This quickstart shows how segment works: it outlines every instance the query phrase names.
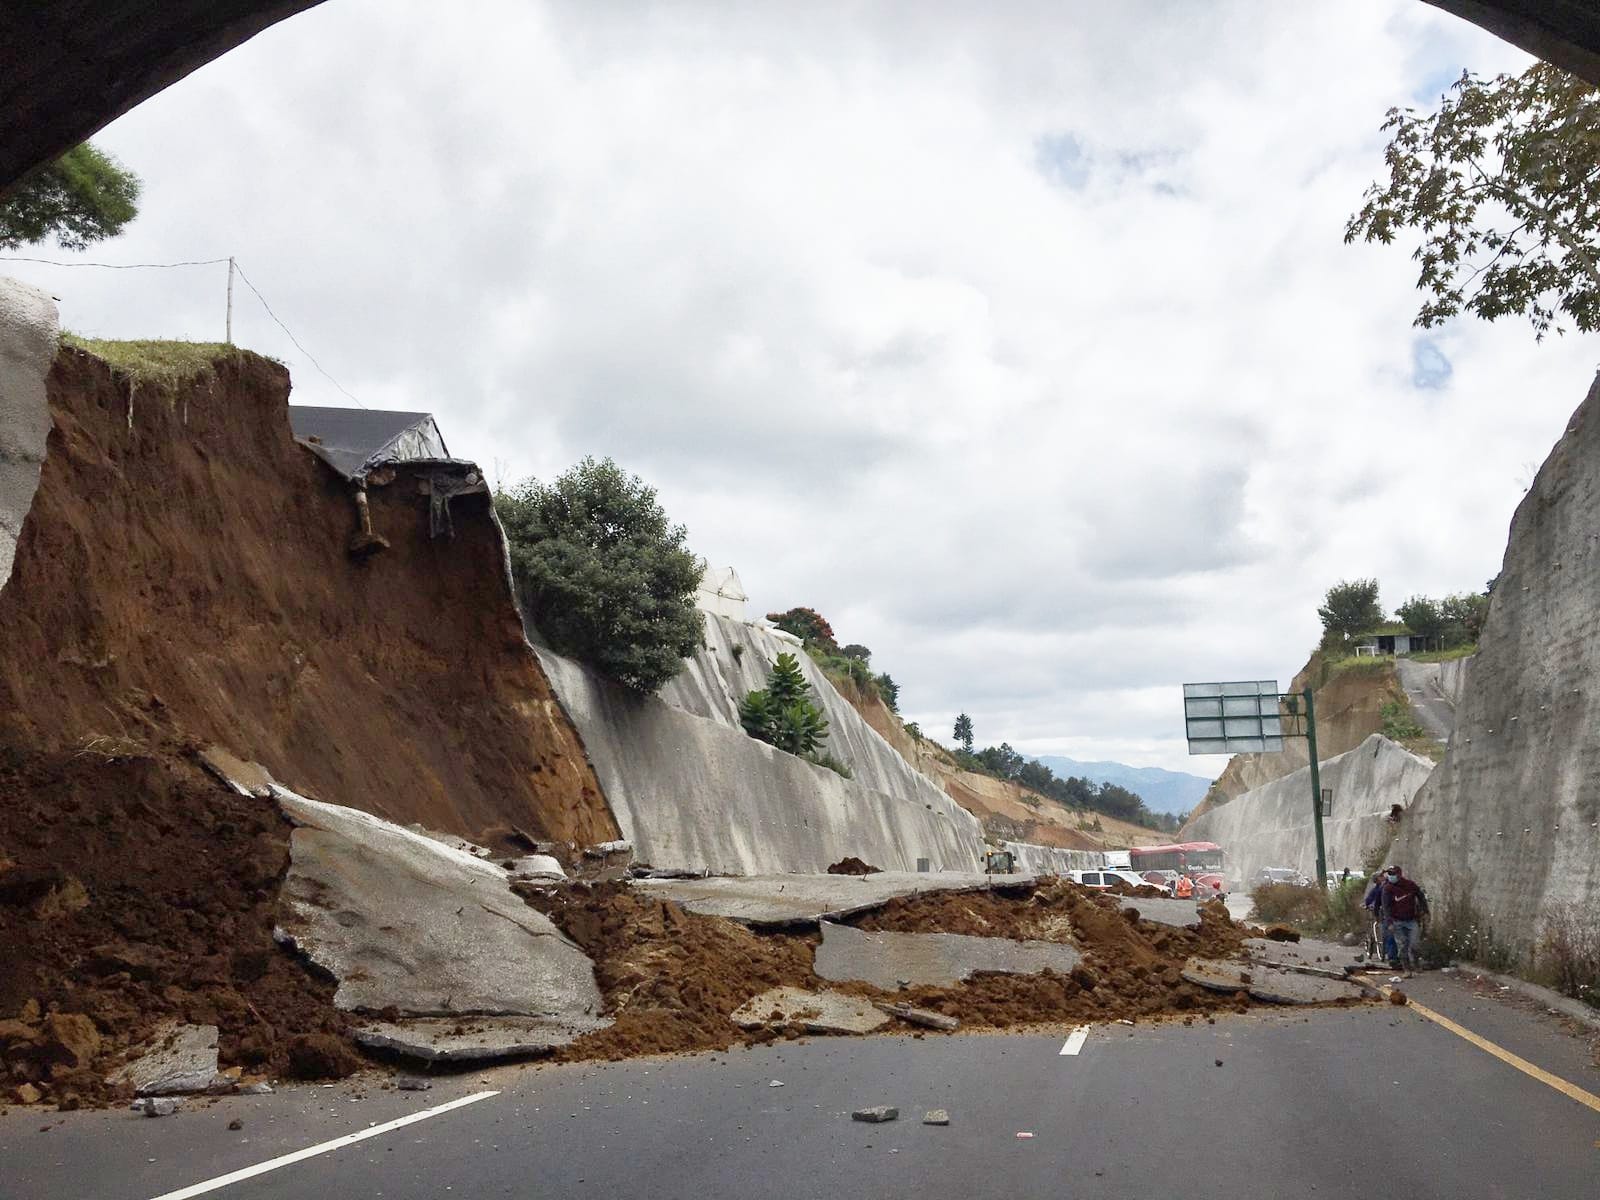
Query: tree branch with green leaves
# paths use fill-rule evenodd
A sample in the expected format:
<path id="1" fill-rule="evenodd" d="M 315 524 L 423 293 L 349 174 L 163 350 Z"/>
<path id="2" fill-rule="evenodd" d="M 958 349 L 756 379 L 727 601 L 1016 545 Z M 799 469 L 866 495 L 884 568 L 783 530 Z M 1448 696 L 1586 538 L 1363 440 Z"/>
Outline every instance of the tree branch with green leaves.
<path id="1" fill-rule="evenodd" d="M 1391 108 L 1381 129 L 1391 136 L 1384 157 L 1390 176 L 1367 189 L 1363 206 L 1347 223 L 1344 240 L 1391 243 L 1408 229 L 1421 235 L 1412 257 L 1419 265 L 1417 288 L 1424 295 L 1414 324 L 1429 329 L 1463 313 L 1491 321 L 1507 316 L 1526 317 L 1538 338 L 1570 327 L 1586 333 L 1600 329 L 1600 88 L 1541 62 L 1521 74 L 1481 78 L 1465 71 L 1433 113 Z"/>

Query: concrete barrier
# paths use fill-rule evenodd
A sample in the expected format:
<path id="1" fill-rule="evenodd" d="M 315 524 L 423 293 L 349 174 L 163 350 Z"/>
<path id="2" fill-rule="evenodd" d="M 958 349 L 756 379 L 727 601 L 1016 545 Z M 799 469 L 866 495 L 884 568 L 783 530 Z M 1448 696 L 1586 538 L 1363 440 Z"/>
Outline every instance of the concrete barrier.
<path id="1" fill-rule="evenodd" d="M 1323 820 L 1327 869 L 1335 873 L 1346 867 L 1359 874 L 1368 855 L 1391 840 L 1397 829 L 1388 819 L 1393 804 L 1408 805 L 1430 775 L 1434 764 L 1376 733 L 1352 750 L 1320 762 L 1321 785 L 1333 792 L 1332 813 Z M 1287 867 L 1315 876 L 1315 840 L 1308 767 L 1246 793 L 1196 819 L 1185 830 L 1185 838 L 1216 842 L 1226 851 L 1230 885 L 1248 887 L 1262 867 Z"/>
<path id="2" fill-rule="evenodd" d="M 10 577 L 17 542 L 37 488 L 51 422 L 44 383 L 57 350 L 58 314 L 54 301 L 42 290 L 9 278 L 0 278 L 0 589 Z"/>
<path id="3" fill-rule="evenodd" d="M 1525 960 L 1535 955 L 1549 919 L 1569 913 L 1594 923 L 1600 910 L 1600 581 L 1600 384 L 1597 379 L 1516 510 L 1502 567 L 1457 711 L 1456 730 L 1443 761 L 1417 797 L 1395 855 L 1429 889 L 1436 910 L 1449 910 Z"/>
<path id="4" fill-rule="evenodd" d="M 979 822 L 904 761 L 853 709 L 802 653 L 799 658 L 831 723 L 827 749 L 854 771 L 852 780 L 748 737 L 737 721 L 737 698 L 765 685 L 769 666 L 786 647 L 761 628 L 708 614 L 706 645 L 686 662 L 684 672 L 654 697 L 640 697 L 609 682 L 582 665 L 540 647 L 538 656 L 566 712 L 575 723 L 609 804 L 637 859 L 660 869 L 729 874 L 817 872 L 851 854 L 885 870 L 914 871 L 921 857 L 935 870 L 981 870 L 982 832 Z"/>

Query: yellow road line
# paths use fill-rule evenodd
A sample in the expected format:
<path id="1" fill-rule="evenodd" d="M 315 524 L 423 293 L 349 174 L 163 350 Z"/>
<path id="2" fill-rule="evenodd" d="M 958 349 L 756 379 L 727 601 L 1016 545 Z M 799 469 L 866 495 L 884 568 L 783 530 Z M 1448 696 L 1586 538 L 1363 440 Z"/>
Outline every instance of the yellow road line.
<path id="1" fill-rule="evenodd" d="M 1408 1006 L 1426 1018 L 1520 1071 L 1595 1111 L 1600 1113 L 1600 1097 L 1539 1067 L 1421 1004 L 1407 995 Z M 1380 985 L 1379 989 L 1386 998 L 1393 989 Z"/>

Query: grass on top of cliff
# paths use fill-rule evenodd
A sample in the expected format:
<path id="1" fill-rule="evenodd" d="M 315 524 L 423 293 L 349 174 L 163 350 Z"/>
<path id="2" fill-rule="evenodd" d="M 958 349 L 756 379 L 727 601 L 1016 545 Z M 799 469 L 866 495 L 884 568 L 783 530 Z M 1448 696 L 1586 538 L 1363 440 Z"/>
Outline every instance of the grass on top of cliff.
<path id="1" fill-rule="evenodd" d="M 211 372 L 217 363 L 250 353 L 232 344 L 167 340 L 131 340 L 127 341 L 92 339 L 63 331 L 60 338 L 60 345 L 81 350 L 100 359 L 141 387 L 167 394 L 180 385 Z"/>

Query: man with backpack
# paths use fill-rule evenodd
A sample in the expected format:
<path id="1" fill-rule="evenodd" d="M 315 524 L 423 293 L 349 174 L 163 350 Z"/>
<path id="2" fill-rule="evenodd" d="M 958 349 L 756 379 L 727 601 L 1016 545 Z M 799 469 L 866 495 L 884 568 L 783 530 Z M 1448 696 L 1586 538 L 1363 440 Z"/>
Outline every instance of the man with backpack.
<path id="1" fill-rule="evenodd" d="M 1408 975 L 1419 966 L 1420 923 L 1428 911 L 1427 899 L 1419 885 L 1405 876 L 1398 865 L 1391 865 L 1384 872 L 1379 895 L 1379 907 L 1386 935 L 1393 938 L 1394 946 L 1391 968 L 1403 969 Z"/>

